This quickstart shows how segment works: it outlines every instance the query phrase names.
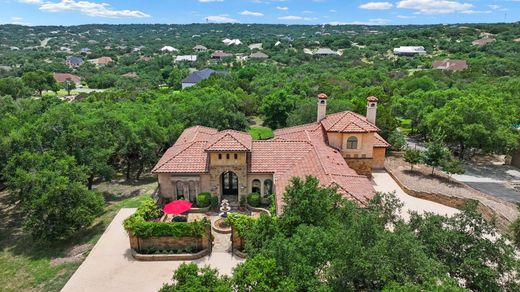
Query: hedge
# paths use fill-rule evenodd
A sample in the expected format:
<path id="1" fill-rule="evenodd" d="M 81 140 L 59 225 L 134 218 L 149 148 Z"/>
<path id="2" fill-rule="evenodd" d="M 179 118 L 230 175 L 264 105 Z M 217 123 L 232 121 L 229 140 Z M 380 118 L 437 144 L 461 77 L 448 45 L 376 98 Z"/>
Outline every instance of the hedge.
<path id="1" fill-rule="evenodd" d="M 260 206 L 261 198 L 260 194 L 258 193 L 250 193 L 248 196 L 247 201 L 248 199 L 248 204 L 254 207 L 256 207 Z"/>
<path id="2" fill-rule="evenodd" d="M 237 213 L 230 213 L 225 220 L 228 224 L 232 225 L 239 235 L 239 236 L 244 237 L 247 230 L 251 228 L 253 223 L 254 223 L 255 219 L 249 216 Z"/>
<path id="3" fill-rule="evenodd" d="M 206 231 L 206 227 L 211 223 L 205 218 L 199 221 L 189 222 L 158 222 L 145 220 L 145 215 L 151 214 L 155 214 L 147 199 L 141 206 L 140 206 L 136 212 L 128 218 L 124 220 L 123 225 L 127 232 L 135 236 L 143 238 L 168 236 L 175 237 L 202 237 Z M 155 208 L 160 211 L 154 203 Z M 158 217 L 150 218 L 148 219 L 154 219 Z"/>
<path id="4" fill-rule="evenodd" d="M 203 192 L 203 193 L 198 194 L 196 198 L 197 206 L 197 207 L 201 208 L 205 208 L 210 206 L 211 202 L 211 194 L 207 192 Z"/>

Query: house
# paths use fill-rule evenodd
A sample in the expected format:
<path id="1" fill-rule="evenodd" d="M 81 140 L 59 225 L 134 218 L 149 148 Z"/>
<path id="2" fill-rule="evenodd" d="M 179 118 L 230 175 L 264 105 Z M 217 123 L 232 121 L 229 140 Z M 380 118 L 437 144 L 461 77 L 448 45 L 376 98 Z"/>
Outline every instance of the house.
<path id="1" fill-rule="evenodd" d="M 184 131 L 173 146 L 169 148 L 151 171 L 158 176 L 159 186 L 159 196 L 164 202 L 181 198 L 193 200 L 199 192 L 209 192 L 221 199 L 237 202 L 252 192 L 259 192 L 264 199 L 274 193 L 278 213 L 282 211 L 282 199 L 283 193 L 293 177 L 303 177 L 311 175 L 317 177 L 323 186 L 337 188 L 338 192 L 363 207 L 373 196 L 374 190 L 368 178 L 373 168 L 383 168 L 386 148 L 390 146 L 378 133 L 379 129 L 375 125 L 377 98 L 373 97 L 368 98 L 367 117 L 349 111 L 326 115 L 327 97 L 324 93 L 318 96 L 317 122 L 276 130 L 273 139 L 268 140 L 254 141 L 248 133 L 231 130 L 220 131 L 216 129 L 199 126 L 189 128 Z"/>
<path id="2" fill-rule="evenodd" d="M 74 82 L 76 86 L 80 86 L 81 82 L 81 77 L 78 76 L 73 74 L 67 73 L 53 73 L 53 76 L 56 82 L 58 83 L 62 83 L 66 81 L 67 80 L 73 81 Z"/>
<path id="3" fill-rule="evenodd" d="M 401 46 L 398 48 L 394 48 L 393 53 L 396 55 L 405 56 L 420 55 L 424 55 L 427 53 L 426 52 L 423 46 Z"/>
<path id="4" fill-rule="evenodd" d="M 489 37 L 486 37 L 476 40 L 473 41 L 472 44 L 478 46 L 483 46 L 493 42 L 496 41 L 494 38 Z"/>
<path id="5" fill-rule="evenodd" d="M 436 69 L 454 71 L 462 71 L 468 68 L 468 66 L 465 60 L 455 60 L 445 59 L 443 60 L 437 60 L 432 63 L 432 68 Z"/>
<path id="6" fill-rule="evenodd" d="M 80 53 L 85 53 L 86 54 L 90 53 L 90 49 L 88 48 L 81 48 L 80 51 Z"/>
<path id="7" fill-rule="evenodd" d="M 228 46 L 233 45 L 239 45 L 243 43 L 238 39 L 229 39 L 227 38 L 222 41 L 224 44 Z"/>
<path id="8" fill-rule="evenodd" d="M 197 55 L 181 55 L 176 57 L 175 62 L 193 62 L 197 61 Z"/>
<path id="9" fill-rule="evenodd" d="M 151 58 L 153 57 L 147 56 L 141 56 L 140 55 L 139 60 L 147 62 L 153 59 Z"/>
<path id="10" fill-rule="evenodd" d="M 138 74 L 137 73 L 132 71 L 133 72 L 129 72 L 121 75 L 121 76 L 131 78 L 137 78 L 138 76 Z"/>
<path id="11" fill-rule="evenodd" d="M 165 46 L 161 48 L 160 51 L 163 52 L 178 52 L 179 50 L 173 47 L 169 46 Z"/>
<path id="12" fill-rule="evenodd" d="M 220 60 L 225 58 L 233 56 L 231 55 L 233 54 L 225 53 L 225 52 L 218 50 L 220 51 L 215 51 L 211 56 L 212 59 Z"/>
<path id="13" fill-rule="evenodd" d="M 220 72 L 207 68 L 202 70 L 193 72 L 193 73 L 188 76 L 181 81 L 182 89 L 184 89 L 188 87 L 194 86 L 203 80 L 208 79 L 211 75 L 216 74 L 224 74 L 224 72 Z"/>
<path id="14" fill-rule="evenodd" d="M 102 67 L 106 65 L 111 62 L 113 62 L 113 59 L 110 57 L 106 56 L 102 56 L 102 57 L 96 59 L 88 60 L 93 64 L 94 64 L 98 67 Z"/>
<path id="15" fill-rule="evenodd" d="M 251 50 L 261 50 L 263 46 L 263 44 L 261 43 L 253 43 L 255 44 L 251 44 L 247 47 Z"/>
<path id="16" fill-rule="evenodd" d="M 338 52 L 336 52 L 332 50 L 329 48 L 319 48 L 319 49 L 313 52 L 313 55 L 317 57 L 335 56 L 337 56 L 339 55 Z"/>
<path id="17" fill-rule="evenodd" d="M 208 50 L 207 47 L 200 45 L 196 45 L 193 49 L 195 52 L 200 53 L 206 52 Z"/>
<path id="18" fill-rule="evenodd" d="M 259 60 L 265 60 L 269 58 L 270 57 L 266 54 L 262 52 L 256 52 L 250 55 L 250 59 Z"/>
<path id="19" fill-rule="evenodd" d="M 69 66 L 69 67 L 74 68 L 81 66 L 84 62 L 82 58 L 75 56 L 71 56 L 67 57 L 65 64 Z"/>

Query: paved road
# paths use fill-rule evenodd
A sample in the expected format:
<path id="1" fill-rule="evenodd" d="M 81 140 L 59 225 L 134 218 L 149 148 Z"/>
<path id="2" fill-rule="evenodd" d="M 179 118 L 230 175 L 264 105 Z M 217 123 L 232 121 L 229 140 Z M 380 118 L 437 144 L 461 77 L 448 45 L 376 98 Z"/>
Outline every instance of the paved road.
<path id="1" fill-rule="evenodd" d="M 503 165 L 485 165 L 465 164 L 465 174 L 461 175 L 453 175 L 453 178 L 470 186 L 480 191 L 507 201 L 514 202 L 520 202 L 520 190 L 515 190 L 512 183 L 516 182 L 520 183 L 520 170 L 511 166 Z"/>
<path id="2" fill-rule="evenodd" d="M 401 215 L 406 221 L 410 218 L 408 211 L 415 211 L 421 214 L 425 212 L 431 212 L 437 214 L 450 216 L 459 212 L 459 210 L 441 204 L 411 196 L 405 193 L 400 187 L 386 171 L 382 171 L 378 172 L 374 172 L 373 175 L 372 182 L 375 190 L 379 192 L 395 192 L 397 197 L 404 203 L 404 205 L 401 211 Z"/>
<path id="3" fill-rule="evenodd" d="M 156 292 L 162 287 L 163 283 L 170 282 L 173 272 L 182 262 L 171 261 L 167 262 L 143 262 L 137 261 L 131 256 L 128 236 L 122 225 L 122 221 L 135 212 L 135 209 L 121 209 L 90 253 L 62 290 L 71 292 L 88 291 L 100 292 L 105 291 L 145 291 Z M 233 268 L 243 260 L 224 252 L 213 252 L 210 257 L 205 257 L 194 262 L 201 266 L 208 265 L 219 270 L 221 274 L 230 275 Z"/>

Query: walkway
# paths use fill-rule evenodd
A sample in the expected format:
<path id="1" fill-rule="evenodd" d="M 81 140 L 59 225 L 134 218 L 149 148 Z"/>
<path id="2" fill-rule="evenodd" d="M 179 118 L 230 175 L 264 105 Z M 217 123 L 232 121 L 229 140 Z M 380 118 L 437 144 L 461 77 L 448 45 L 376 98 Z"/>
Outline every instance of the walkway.
<path id="1" fill-rule="evenodd" d="M 415 211 L 421 214 L 425 212 L 430 212 L 438 214 L 451 216 L 459 212 L 457 209 L 450 207 L 441 204 L 411 196 L 405 193 L 400 187 L 386 171 L 382 171 L 378 172 L 374 172 L 372 182 L 375 190 L 379 192 L 395 192 L 397 197 L 404 203 L 404 205 L 401 211 L 401 215 L 406 221 L 410 218 L 408 211 Z"/>
<path id="2" fill-rule="evenodd" d="M 135 212 L 135 209 L 125 209 L 120 210 L 88 256 L 61 291 L 94 291 L 98 292 L 107 291 L 145 291 L 156 292 L 162 287 L 163 283 L 170 282 L 173 272 L 182 262 L 169 261 L 165 262 L 143 262 L 137 261 L 131 256 L 128 236 L 122 225 L 123 220 Z M 233 256 L 225 251 L 214 251 L 210 256 L 194 261 L 200 266 L 208 265 L 219 270 L 221 274 L 230 275 L 234 267 L 243 260 Z"/>

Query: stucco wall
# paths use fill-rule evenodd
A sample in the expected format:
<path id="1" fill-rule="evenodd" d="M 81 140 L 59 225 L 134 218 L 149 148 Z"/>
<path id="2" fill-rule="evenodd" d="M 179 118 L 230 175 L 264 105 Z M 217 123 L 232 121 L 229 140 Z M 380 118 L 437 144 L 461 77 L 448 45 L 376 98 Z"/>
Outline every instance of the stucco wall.
<path id="1" fill-rule="evenodd" d="M 257 179 L 260 180 L 261 186 L 261 194 L 263 198 L 264 196 L 265 191 L 264 184 L 265 180 L 270 179 L 273 183 L 273 188 L 272 193 L 274 193 L 274 186 L 273 175 L 271 174 L 249 174 L 248 177 L 248 193 L 251 193 L 252 191 L 253 184 L 253 180 Z"/>
<path id="2" fill-rule="evenodd" d="M 328 141 L 330 146 L 340 150 L 343 157 L 348 158 L 369 158 L 373 157 L 373 147 L 374 133 L 348 133 L 350 134 L 329 132 L 327 133 Z M 347 149 L 347 139 L 353 136 L 358 139 L 357 149 Z"/>
<path id="3" fill-rule="evenodd" d="M 372 167 L 374 169 L 383 169 L 384 167 L 385 158 L 386 154 L 386 148 L 374 148 L 373 154 Z"/>
<path id="4" fill-rule="evenodd" d="M 210 153 L 210 165 L 213 166 L 236 166 L 245 165 L 247 161 L 247 158 L 246 153 L 242 152 L 243 153 L 237 152 L 224 152 L 218 153 L 214 152 L 216 153 Z M 237 155 L 237 159 L 234 158 L 235 154 Z M 221 159 L 219 159 L 219 155 L 221 155 Z M 227 157 L 229 154 L 229 160 Z"/>

